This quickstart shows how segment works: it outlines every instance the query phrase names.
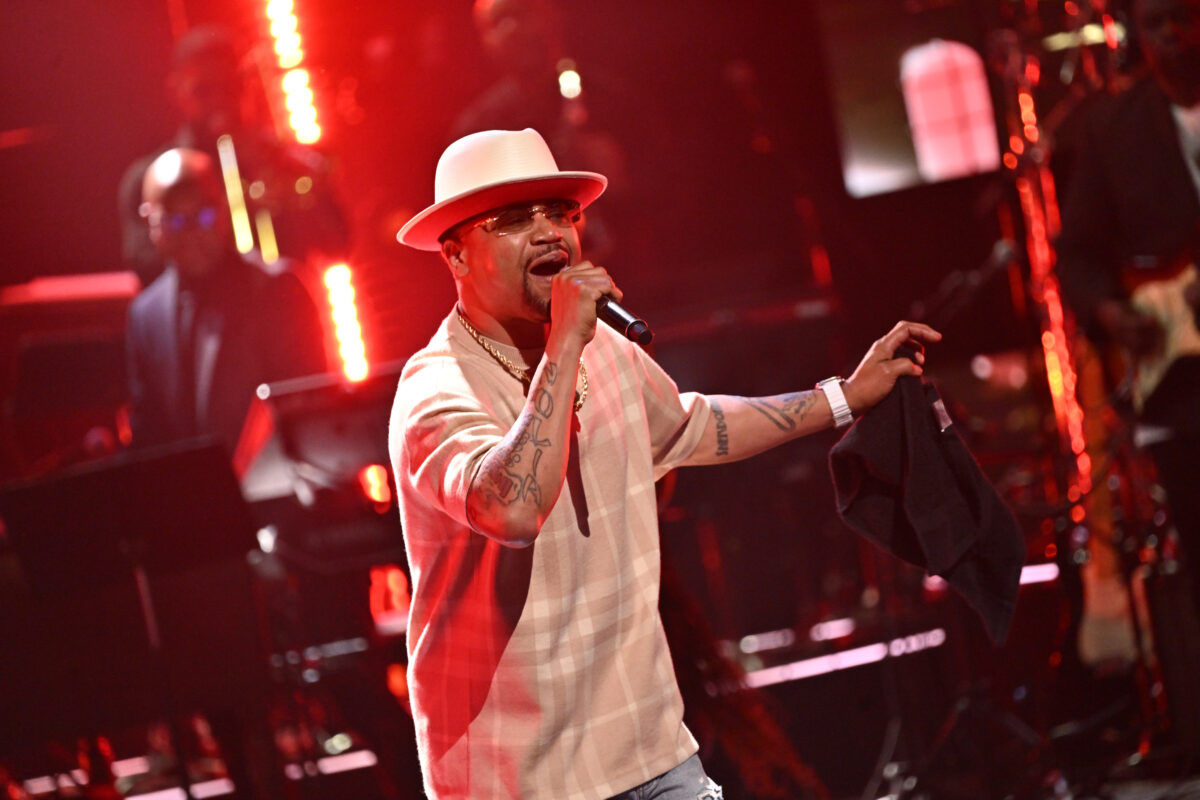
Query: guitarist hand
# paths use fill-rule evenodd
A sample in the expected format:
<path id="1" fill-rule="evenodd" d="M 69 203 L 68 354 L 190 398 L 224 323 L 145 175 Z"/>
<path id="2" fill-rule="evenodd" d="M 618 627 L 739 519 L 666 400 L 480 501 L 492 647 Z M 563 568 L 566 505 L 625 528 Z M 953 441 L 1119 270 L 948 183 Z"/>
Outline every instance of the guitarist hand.
<path id="1" fill-rule="evenodd" d="M 1099 303 L 1096 308 L 1096 317 L 1112 337 L 1136 356 L 1144 356 L 1160 351 L 1164 342 L 1164 332 L 1161 326 L 1155 319 L 1132 308 L 1126 303 L 1114 300 Z"/>

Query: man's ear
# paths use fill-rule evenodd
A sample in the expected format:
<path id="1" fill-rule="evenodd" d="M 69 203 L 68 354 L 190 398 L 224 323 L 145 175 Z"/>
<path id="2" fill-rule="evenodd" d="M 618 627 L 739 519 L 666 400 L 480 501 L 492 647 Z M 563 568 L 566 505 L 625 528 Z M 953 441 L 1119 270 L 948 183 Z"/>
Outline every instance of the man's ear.
<path id="1" fill-rule="evenodd" d="M 457 279 L 466 276 L 469 271 L 465 256 L 464 248 L 461 242 L 454 238 L 448 238 L 442 244 L 442 256 L 453 274 Z"/>
<path id="2" fill-rule="evenodd" d="M 151 242 L 156 246 L 160 244 L 162 237 L 160 214 L 152 202 L 142 202 L 138 208 L 139 215 L 146 223 L 146 231 Z"/>

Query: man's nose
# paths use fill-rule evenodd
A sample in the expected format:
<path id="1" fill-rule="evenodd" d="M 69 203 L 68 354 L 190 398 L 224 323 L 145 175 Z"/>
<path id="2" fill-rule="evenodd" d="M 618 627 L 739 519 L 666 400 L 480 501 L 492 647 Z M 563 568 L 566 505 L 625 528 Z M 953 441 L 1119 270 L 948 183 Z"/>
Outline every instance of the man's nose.
<path id="1" fill-rule="evenodd" d="M 556 240 L 562 238 L 563 234 L 562 228 L 551 221 L 548 216 L 545 210 L 538 210 L 533 213 L 532 218 L 532 225 L 531 238 L 541 241 Z"/>

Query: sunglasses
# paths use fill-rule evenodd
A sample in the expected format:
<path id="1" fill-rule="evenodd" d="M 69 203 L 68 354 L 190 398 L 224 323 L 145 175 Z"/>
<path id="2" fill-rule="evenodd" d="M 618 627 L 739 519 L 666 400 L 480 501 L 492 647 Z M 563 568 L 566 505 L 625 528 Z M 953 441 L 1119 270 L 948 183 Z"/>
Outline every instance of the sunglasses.
<path id="1" fill-rule="evenodd" d="M 558 227 L 568 227 L 579 222 L 582 216 L 579 204 L 572 201 L 558 200 L 540 202 L 526 206 L 509 207 L 469 224 L 463 229 L 463 233 L 474 227 L 481 227 L 486 232 L 502 236 L 520 233 L 530 230 L 533 226 L 536 215 L 540 213 L 552 224 Z"/>
<path id="2" fill-rule="evenodd" d="M 204 230 L 210 230 L 215 226 L 218 216 L 218 209 L 212 206 L 207 206 L 190 213 L 177 212 L 173 213 L 163 213 L 160 218 L 161 225 L 170 232 L 177 233 L 189 228 Z"/>

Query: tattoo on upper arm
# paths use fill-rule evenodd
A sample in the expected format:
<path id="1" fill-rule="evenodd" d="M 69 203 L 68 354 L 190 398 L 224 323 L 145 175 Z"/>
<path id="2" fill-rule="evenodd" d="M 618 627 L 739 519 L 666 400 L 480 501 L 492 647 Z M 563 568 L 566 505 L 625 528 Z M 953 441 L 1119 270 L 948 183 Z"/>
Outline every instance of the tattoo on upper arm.
<path id="1" fill-rule="evenodd" d="M 517 426 L 520 431 L 515 441 L 496 454 L 500 459 L 500 467 L 496 474 L 484 481 L 480 487 L 488 499 L 506 506 L 520 500 L 528 500 L 540 505 L 542 498 L 541 487 L 537 478 L 537 470 L 545 449 L 551 446 L 552 441 L 541 433 L 542 423 L 551 417 L 554 411 L 554 400 L 547 388 L 539 387 L 536 392 L 532 411 L 525 412 L 518 419 Z M 557 380 L 557 366 L 552 362 L 548 362 L 543 372 L 546 385 L 551 387 Z"/>
<path id="2" fill-rule="evenodd" d="M 803 421 L 811 410 L 816 401 L 815 392 L 811 391 L 786 394 L 774 399 L 754 398 L 745 398 L 745 402 L 757 411 L 767 417 L 779 430 L 787 432 L 794 431 L 798 422 Z"/>
<path id="3" fill-rule="evenodd" d="M 723 411 L 718 403 L 712 402 L 710 405 L 713 416 L 715 420 L 716 430 L 716 456 L 724 456 L 729 454 L 729 441 L 727 425 L 725 421 L 725 416 Z"/>

